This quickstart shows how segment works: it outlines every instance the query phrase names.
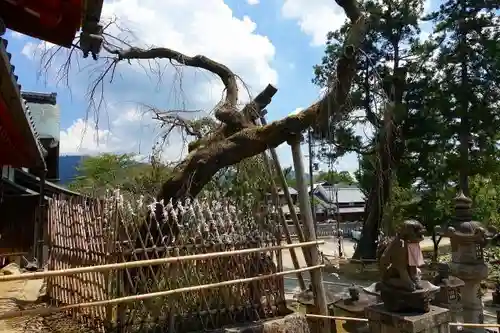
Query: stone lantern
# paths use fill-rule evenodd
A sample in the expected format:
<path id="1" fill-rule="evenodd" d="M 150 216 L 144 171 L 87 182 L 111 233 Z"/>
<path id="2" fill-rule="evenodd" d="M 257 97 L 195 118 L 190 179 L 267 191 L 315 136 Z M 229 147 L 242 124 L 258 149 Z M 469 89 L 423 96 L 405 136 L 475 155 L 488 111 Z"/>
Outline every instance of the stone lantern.
<path id="1" fill-rule="evenodd" d="M 461 292 L 461 297 L 463 321 L 467 323 L 483 323 L 484 319 L 483 310 L 481 283 L 488 275 L 488 268 L 484 258 L 484 247 L 487 242 L 487 233 L 480 222 L 472 221 L 472 200 L 468 198 L 461 192 L 455 199 L 455 221 L 442 235 L 450 238 L 452 257 L 450 268 L 452 274 L 464 282 Z M 479 332 L 485 332 L 481 327 L 470 331 Z"/>

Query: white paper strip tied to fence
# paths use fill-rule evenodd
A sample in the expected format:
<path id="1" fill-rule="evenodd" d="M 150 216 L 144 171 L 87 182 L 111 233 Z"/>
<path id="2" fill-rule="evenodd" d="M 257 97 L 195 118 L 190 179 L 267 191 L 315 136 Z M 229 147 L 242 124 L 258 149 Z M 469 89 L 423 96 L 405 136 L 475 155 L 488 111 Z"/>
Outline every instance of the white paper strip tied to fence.
<path id="1" fill-rule="evenodd" d="M 278 224 L 261 212 L 254 214 L 245 209 L 239 209 L 227 202 L 188 200 L 181 202 L 165 204 L 161 202 L 145 203 L 144 198 L 127 199 L 117 191 L 102 201 L 86 201 L 82 199 L 54 200 L 49 204 L 52 248 L 51 269 L 78 267 L 93 264 L 115 263 L 143 260 L 272 246 L 281 242 Z M 94 325 L 97 320 L 106 323 L 120 321 L 121 325 L 141 329 L 156 325 L 174 325 L 178 331 L 211 329 L 245 320 L 256 320 L 280 315 L 285 311 L 284 284 L 282 275 L 266 279 L 206 290 L 195 290 L 179 294 L 167 299 L 150 299 L 117 306 L 86 309 L 72 308 L 76 318 L 84 317 Z M 52 277 L 49 292 L 58 305 L 97 301 L 138 294 L 185 288 L 196 285 L 214 285 L 225 281 L 246 279 L 261 275 L 271 275 L 277 272 L 276 260 L 279 249 L 265 252 L 199 259 L 192 262 L 167 263 L 148 267 L 136 267 L 108 273 L 99 272 L 80 274 L 85 277 Z"/>

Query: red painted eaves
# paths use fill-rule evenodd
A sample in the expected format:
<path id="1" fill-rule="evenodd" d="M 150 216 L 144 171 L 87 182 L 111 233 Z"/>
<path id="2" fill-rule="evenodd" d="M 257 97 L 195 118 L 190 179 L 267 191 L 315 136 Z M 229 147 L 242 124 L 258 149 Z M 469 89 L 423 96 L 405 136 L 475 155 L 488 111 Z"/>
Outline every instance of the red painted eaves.
<path id="1" fill-rule="evenodd" d="M 7 28 L 32 37 L 53 43 L 60 46 L 69 47 L 71 46 L 76 34 L 80 29 L 84 7 L 83 0 L 0 0 L 0 16 L 4 22 Z"/>

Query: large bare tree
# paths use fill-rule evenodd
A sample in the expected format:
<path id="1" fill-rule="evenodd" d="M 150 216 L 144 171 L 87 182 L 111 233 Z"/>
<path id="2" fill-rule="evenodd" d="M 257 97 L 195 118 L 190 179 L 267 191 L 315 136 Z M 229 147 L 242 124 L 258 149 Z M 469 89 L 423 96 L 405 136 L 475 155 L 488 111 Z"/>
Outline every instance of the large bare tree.
<path id="1" fill-rule="evenodd" d="M 339 117 L 344 110 L 344 105 L 348 97 L 352 81 L 356 71 L 356 56 L 358 48 L 365 36 L 366 30 L 365 18 L 355 0 L 335 0 L 345 13 L 352 23 L 349 37 L 345 42 L 343 55 L 336 65 L 336 73 L 332 73 L 332 83 L 324 97 L 301 112 L 263 126 L 257 124 L 262 111 L 270 102 L 277 90 L 270 85 L 266 88 L 241 110 L 237 109 L 238 95 L 237 76 L 226 66 L 202 55 L 191 57 L 171 49 L 160 47 L 145 49 L 135 47 L 117 48 L 107 43 L 105 35 L 103 46 L 106 52 L 110 54 L 111 60 L 102 75 L 112 75 L 118 62 L 134 60 L 152 60 L 167 59 L 180 65 L 202 69 L 217 75 L 225 86 L 225 99 L 214 111 L 216 122 L 213 132 L 201 133 L 192 121 L 178 116 L 158 117 L 178 127 L 197 139 L 190 143 L 188 156 L 174 168 L 172 175 L 162 186 L 157 199 L 169 200 L 196 196 L 218 171 L 288 141 L 297 139 L 301 132 L 312 126 L 318 126 L 324 131 L 328 130 L 328 117 Z"/>

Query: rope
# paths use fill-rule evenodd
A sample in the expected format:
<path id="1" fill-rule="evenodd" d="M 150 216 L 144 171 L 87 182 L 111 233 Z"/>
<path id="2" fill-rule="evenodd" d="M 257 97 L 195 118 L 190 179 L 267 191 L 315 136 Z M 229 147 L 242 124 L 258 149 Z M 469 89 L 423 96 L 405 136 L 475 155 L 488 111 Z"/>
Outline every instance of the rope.
<path id="1" fill-rule="evenodd" d="M 66 276 L 84 273 L 99 272 L 104 272 L 116 269 L 122 269 L 133 268 L 171 263 L 178 263 L 186 261 L 199 260 L 203 260 L 215 258 L 227 257 L 235 255 L 249 254 L 301 247 L 313 246 L 320 243 L 324 245 L 324 241 L 311 241 L 309 242 L 297 243 L 266 247 L 229 251 L 208 253 L 164 258 L 144 260 L 128 262 L 100 265 L 66 269 L 41 272 L 25 273 L 18 275 L 8 275 L 0 276 L 0 282 L 39 279 L 49 277 Z"/>
<path id="2" fill-rule="evenodd" d="M 324 267 L 324 265 L 317 265 L 308 267 L 260 276 L 227 281 L 209 284 L 186 287 L 163 291 L 137 295 L 121 297 L 109 300 L 96 301 L 92 302 L 80 303 L 57 307 L 41 308 L 15 311 L 11 311 L 0 314 L 0 320 L 8 319 L 25 316 L 42 315 L 46 315 L 69 310 L 78 309 L 101 306 L 114 305 L 158 297 L 163 297 L 175 294 L 196 291 L 235 285 L 268 279 L 270 278 L 320 269 Z"/>

